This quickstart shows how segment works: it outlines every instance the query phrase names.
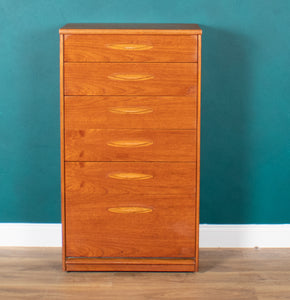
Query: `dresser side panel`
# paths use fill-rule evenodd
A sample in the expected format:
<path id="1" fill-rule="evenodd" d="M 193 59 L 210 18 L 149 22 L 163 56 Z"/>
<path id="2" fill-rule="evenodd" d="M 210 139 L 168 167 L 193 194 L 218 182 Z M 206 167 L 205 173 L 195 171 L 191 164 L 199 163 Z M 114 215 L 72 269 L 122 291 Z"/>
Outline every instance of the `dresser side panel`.
<path id="1" fill-rule="evenodd" d="M 202 35 L 198 35 L 198 72 L 197 97 L 197 123 L 196 152 L 196 157 L 197 161 L 196 166 L 196 212 L 195 210 L 196 218 L 196 236 L 195 240 L 196 246 L 196 262 L 195 271 L 198 271 L 199 265 L 199 221 L 200 199 L 200 141 L 201 119 L 201 39 Z"/>
<path id="2" fill-rule="evenodd" d="M 66 257 L 66 245 L 65 240 L 66 242 L 65 221 L 65 175 L 64 177 L 65 171 L 65 167 L 64 160 L 65 156 L 64 152 L 65 148 L 64 133 L 64 91 L 63 68 L 63 58 L 64 48 L 63 50 L 64 42 L 64 38 L 63 34 L 60 34 L 60 60 L 59 64 L 60 68 L 60 151 L 61 149 L 60 154 L 61 155 L 60 160 L 61 166 L 60 164 L 61 170 L 61 208 L 62 230 L 62 264 L 63 270 L 66 270 L 66 265 L 65 261 Z"/>

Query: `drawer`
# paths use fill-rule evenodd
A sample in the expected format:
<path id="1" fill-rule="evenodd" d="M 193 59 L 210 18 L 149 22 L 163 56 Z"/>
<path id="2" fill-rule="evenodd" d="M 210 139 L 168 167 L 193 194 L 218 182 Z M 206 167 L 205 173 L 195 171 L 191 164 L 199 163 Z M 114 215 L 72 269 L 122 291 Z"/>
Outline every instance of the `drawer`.
<path id="1" fill-rule="evenodd" d="M 192 96 L 196 95 L 197 81 L 197 63 L 105 63 L 64 63 L 64 91 L 65 95 L 151 95 Z"/>
<path id="2" fill-rule="evenodd" d="M 136 96 L 65 96 L 65 128 L 67 129 L 120 128 L 131 128 L 140 129 L 144 128 L 161 129 L 195 129 L 197 124 L 196 105 L 196 97 L 186 97 L 182 96 L 178 97 L 158 96 L 160 97 Z"/>
<path id="3" fill-rule="evenodd" d="M 197 35 L 169 35 L 165 36 L 157 35 L 112 35 L 65 35 L 64 40 L 64 61 L 67 62 L 197 62 Z"/>
<path id="4" fill-rule="evenodd" d="M 89 193 L 96 195 L 142 195 L 146 194 L 151 195 L 158 195 L 162 194 L 173 195 L 191 195 L 196 193 L 196 164 L 189 162 L 186 163 L 176 162 L 89 162 L 65 162 L 65 173 L 66 193 L 74 192 Z"/>
<path id="5" fill-rule="evenodd" d="M 126 196 L 128 195 L 108 196 L 102 196 L 96 197 L 93 193 L 85 194 L 81 190 L 73 192 L 69 190 L 66 194 L 66 257 L 165 257 L 195 257 L 195 196 L 158 195 Z"/>
<path id="6" fill-rule="evenodd" d="M 196 161 L 196 132 L 193 130 L 141 130 L 123 129 L 119 130 L 97 129 L 90 129 L 80 130 L 66 129 L 65 134 L 65 160 L 68 161 Z"/>

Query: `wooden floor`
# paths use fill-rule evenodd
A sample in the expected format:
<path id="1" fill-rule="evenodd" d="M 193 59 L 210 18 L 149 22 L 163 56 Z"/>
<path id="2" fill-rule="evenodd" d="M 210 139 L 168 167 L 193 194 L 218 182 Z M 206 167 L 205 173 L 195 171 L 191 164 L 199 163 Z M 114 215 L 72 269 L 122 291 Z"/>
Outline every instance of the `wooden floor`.
<path id="1" fill-rule="evenodd" d="M 233 300 L 238 299 L 248 300 L 255 299 L 263 300 L 274 299 L 290 299 L 290 249 L 201 249 L 200 258 L 200 272 L 196 273 L 136 273 L 106 272 L 100 273 L 88 272 L 84 273 L 78 272 L 64 273 L 61 268 L 61 248 L 12 248 L 0 247 L 0 300 L 13 299 L 77 299 L 81 300 L 94 299 L 172 299 L 176 300 L 187 299 Z"/>

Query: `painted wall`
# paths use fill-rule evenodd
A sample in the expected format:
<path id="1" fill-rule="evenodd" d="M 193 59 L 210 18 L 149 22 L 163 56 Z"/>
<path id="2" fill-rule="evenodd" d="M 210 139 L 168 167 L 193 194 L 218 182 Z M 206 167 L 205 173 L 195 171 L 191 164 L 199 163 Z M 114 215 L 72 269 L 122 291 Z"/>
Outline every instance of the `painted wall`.
<path id="1" fill-rule="evenodd" d="M 66 23 L 77 22 L 126 22 L 199 23 L 204 31 L 203 40 L 202 117 L 201 206 L 201 223 L 290 223 L 290 188 L 289 135 L 290 71 L 289 0 L 219 0 L 157 0 L 138 1 L 124 0 L 28 0 L 0 0 L 0 139 L 0 222 L 60 222 L 59 115 L 58 28 Z"/>

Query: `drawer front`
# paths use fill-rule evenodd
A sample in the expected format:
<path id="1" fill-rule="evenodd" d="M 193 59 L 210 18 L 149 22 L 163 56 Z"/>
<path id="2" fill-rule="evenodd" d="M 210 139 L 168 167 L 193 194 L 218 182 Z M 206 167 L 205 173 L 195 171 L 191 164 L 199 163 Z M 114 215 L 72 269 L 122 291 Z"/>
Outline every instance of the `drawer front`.
<path id="1" fill-rule="evenodd" d="M 161 96 L 157 97 L 129 96 L 65 96 L 65 129 L 79 129 L 124 128 L 131 128 L 140 129 L 144 128 L 161 129 L 196 129 L 196 96 L 190 97 L 171 97 Z"/>
<path id="2" fill-rule="evenodd" d="M 146 194 L 151 195 L 158 195 L 162 194 L 171 195 L 191 195 L 196 193 L 196 164 L 189 162 L 185 163 L 175 162 L 122 162 L 65 162 L 65 173 L 66 193 L 69 192 L 91 193 L 95 195 L 142 195 Z"/>
<path id="3" fill-rule="evenodd" d="M 67 62 L 197 62 L 197 35 L 173 35 L 169 36 L 147 35 L 65 35 L 64 44 L 64 61 Z"/>
<path id="4" fill-rule="evenodd" d="M 132 130 L 123 129 L 119 130 L 97 129 L 91 129 L 79 130 L 67 129 L 65 132 L 65 157 L 66 161 L 196 161 L 196 132 L 192 130 Z"/>
<path id="5" fill-rule="evenodd" d="M 65 95 L 155 95 L 169 95 L 192 96 L 196 95 L 197 81 L 197 63 L 171 63 L 167 64 L 163 63 L 89 63 L 65 63 L 64 68 L 64 91 Z"/>
<path id="6" fill-rule="evenodd" d="M 132 195 L 104 196 L 97 196 L 92 193 L 84 193 L 80 190 L 75 192 L 70 191 L 66 191 L 66 255 L 69 257 L 195 257 L 195 196 L 147 195 L 136 196 Z"/>

